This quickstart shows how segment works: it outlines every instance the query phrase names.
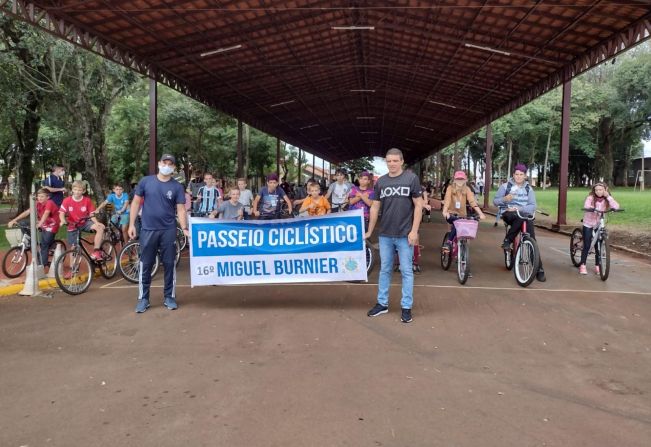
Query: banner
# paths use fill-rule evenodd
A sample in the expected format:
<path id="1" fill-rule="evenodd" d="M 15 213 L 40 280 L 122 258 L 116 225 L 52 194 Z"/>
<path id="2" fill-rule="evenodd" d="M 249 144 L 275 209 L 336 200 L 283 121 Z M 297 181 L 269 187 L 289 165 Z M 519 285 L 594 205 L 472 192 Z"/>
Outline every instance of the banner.
<path id="1" fill-rule="evenodd" d="M 322 216 L 275 220 L 252 220 L 232 221 L 190 217 L 190 248 L 191 286 L 212 285 L 311 282 L 367 280 L 364 234 L 365 230 L 362 210 L 355 210 Z"/>

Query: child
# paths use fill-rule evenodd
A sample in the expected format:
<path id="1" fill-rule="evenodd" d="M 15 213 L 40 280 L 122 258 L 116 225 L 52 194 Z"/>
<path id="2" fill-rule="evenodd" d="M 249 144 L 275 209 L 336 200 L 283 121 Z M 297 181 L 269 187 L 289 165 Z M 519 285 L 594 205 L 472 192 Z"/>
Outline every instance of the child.
<path id="1" fill-rule="evenodd" d="M 206 216 L 213 212 L 221 204 L 223 195 L 216 185 L 214 177 L 212 174 L 208 172 L 204 174 L 204 186 L 199 188 L 197 198 L 195 204 L 196 209 L 199 216 Z"/>
<path id="2" fill-rule="evenodd" d="M 81 231 L 88 232 L 95 231 L 94 244 L 94 250 L 91 256 L 94 260 L 99 260 L 103 259 L 103 255 L 100 249 L 103 238 L 104 226 L 94 216 L 95 212 L 95 208 L 90 198 L 84 195 L 86 191 L 84 183 L 80 181 L 75 181 L 72 185 L 72 195 L 64 199 L 59 212 L 60 221 L 62 225 L 68 225 L 68 232 L 67 241 L 70 246 L 76 244 L 77 238 L 77 231 Z"/>
<path id="3" fill-rule="evenodd" d="M 608 187 L 605 183 L 599 182 L 594 185 L 590 193 L 587 197 L 584 203 L 584 208 L 589 209 L 593 208 L 599 211 L 606 211 L 610 209 L 620 209 L 619 205 L 609 193 Z M 586 261 L 592 244 L 592 231 L 599 223 L 599 213 L 586 211 L 583 218 L 583 246 L 579 268 L 579 274 L 587 275 Z M 599 268 L 600 259 L 598 249 L 595 252 L 595 274 L 600 274 L 600 266 Z"/>
<path id="4" fill-rule="evenodd" d="M 119 183 L 114 184 L 113 192 L 97 207 L 96 214 L 109 203 L 113 205 L 113 214 L 111 218 L 116 225 L 121 228 L 124 242 L 128 240 L 128 232 L 127 234 L 129 219 L 129 200 L 128 195 L 124 193 L 124 189 Z"/>
<path id="5" fill-rule="evenodd" d="M 251 206 L 253 199 L 253 195 L 251 191 L 247 187 L 247 182 L 245 178 L 237 178 L 237 185 L 240 193 L 239 196 L 239 201 L 243 206 L 243 215 L 245 220 L 249 219 L 251 215 Z"/>
<path id="6" fill-rule="evenodd" d="M 372 177 L 370 173 L 366 171 L 363 172 L 358 175 L 359 186 L 353 186 L 349 195 L 349 209 L 363 209 L 365 222 L 368 222 L 370 207 L 372 204 L 374 197 L 374 191 L 372 185 Z"/>
<path id="7" fill-rule="evenodd" d="M 475 199 L 474 193 L 467 184 L 467 175 L 462 171 L 455 172 L 453 181 L 446 190 L 445 197 L 442 208 L 442 213 L 447 222 L 451 224 L 456 220 L 467 216 L 466 206 L 467 202 L 477 213 L 482 220 L 486 218 Z M 451 251 L 453 241 L 456 236 L 456 228 L 452 224 L 448 239 L 443 244 L 442 249 L 445 253 Z"/>
<path id="8" fill-rule="evenodd" d="M 215 218 L 218 214 L 221 220 L 243 220 L 244 206 L 239 202 L 240 198 L 240 188 L 233 186 L 230 189 L 229 194 L 230 200 L 220 203 L 216 210 L 210 213 L 208 217 Z"/>
<path id="9" fill-rule="evenodd" d="M 39 253 L 41 261 L 41 265 L 45 267 L 49 267 L 48 254 L 49 246 L 53 243 L 56 234 L 60 226 L 59 213 L 59 208 L 50 198 L 50 192 L 44 188 L 37 191 L 37 201 L 36 205 L 37 215 L 37 228 L 41 228 L 41 239 L 39 249 Z M 8 228 L 12 228 L 18 221 L 27 217 L 31 214 L 29 208 L 8 222 Z"/>
<path id="10" fill-rule="evenodd" d="M 316 183 L 311 183 L 308 188 L 309 196 L 303 200 L 299 213 L 307 211 L 308 215 L 313 216 L 319 216 L 331 213 L 331 206 L 327 199 L 321 195 L 321 187 Z"/>
<path id="11" fill-rule="evenodd" d="M 291 201 L 282 189 L 278 187 L 278 177 L 276 173 L 272 173 L 267 176 L 267 186 L 263 187 L 255 199 L 252 206 L 255 216 L 260 218 L 261 220 L 280 219 L 282 206 L 281 200 L 284 200 L 288 205 L 288 209 L 291 210 L 292 206 Z M 262 201 L 260 209 L 257 208 Z"/>

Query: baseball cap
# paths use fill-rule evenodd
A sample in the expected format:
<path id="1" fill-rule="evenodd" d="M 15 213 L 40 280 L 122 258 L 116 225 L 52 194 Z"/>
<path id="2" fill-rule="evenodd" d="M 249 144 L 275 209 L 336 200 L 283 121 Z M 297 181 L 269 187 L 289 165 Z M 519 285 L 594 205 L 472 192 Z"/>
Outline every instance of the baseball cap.
<path id="1" fill-rule="evenodd" d="M 168 160 L 172 162 L 172 163 L 176 165 L 176 160 L 174 156 L 170 154 L 163 154 L 160 159 L 160 161 L 164 161 Z"/>
<path id="2" fill-rule="evenodd" d="M 457 179 L 467 180 L 467 177 L 464 171 L 456 171 L 454 175 L 454 179 L 456 180 Z"/>

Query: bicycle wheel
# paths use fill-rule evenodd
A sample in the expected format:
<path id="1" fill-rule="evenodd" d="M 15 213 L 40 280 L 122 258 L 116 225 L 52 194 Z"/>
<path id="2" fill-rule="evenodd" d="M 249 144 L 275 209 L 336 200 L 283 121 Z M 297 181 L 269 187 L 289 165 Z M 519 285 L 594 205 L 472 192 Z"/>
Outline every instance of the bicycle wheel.
<path id="1" fill-rule="evenodd" d="M 518 284 L 523 287 L 527 287 L 535 279 L 539 265 L 539 253 L 536 241 L 529 237 L 523 237 L 515 254 L 514 265 L 514 275 Z"/>
<path id="2" fill-rule="evenodd" d="M 139 282 L 140 258 L 140 244 L 136 239 L 126 244 L 119 254 L 118 268 L 124 279 L 135 284 Z M 152 270 L 151 276 L 154 277 L 158 269 L 160 260 L 158 253 L 157 255 Z"/>
<path id="3" fill-rule="evenodd" d="M 187 241 L 188 243 L 187 237 L 181 228 L 177 227 L 177 231 L 176 238 L 179 249 L 179 251 L 183 251 L 187 246 Z"/>
<path id="4" fill-rule="evenodd" d="M 461 285 L 465 284 L 470 274 L 469 263 L 469 250 L 466 239 L 462 239 L 458 241 L 457 267 L 458 273 L 458 280 Z"/>
<path id="5" fill-rule="evenodd" d="M 99 266 L 100 272 L 104 278 L 108 279 L 112 279 L 115 275 L 117 271 L 117 266 L 118 262 L 117 251 L 114 244 L 109 241 L 103 241 L 100 247 L 100 249 L 103 254 L 103 260 L 99 262 Z"/>
<path id="6" fill-rule="evenodd" d="M 600 269 L 599 274 L 602 281 L 606 281 L 609 277 L 610 263 L 610 251 L 608 239 L 609 238 L 605 237 L 598 242 L 598 248 L 600 256 Z"/>
<path id="7" fill-rule="evenodd" d="M 582 230 L 578 228 L 575 228 L 572 233 L 570 241 L 570 255 L 572 263 L 577 268 L 580 264 L 581 255 L 583 248 L 583 237 Z"/>
<path id="8" fill-rule="evenodd" d="M 64 252 L 62 256 L 58 258 L 54 266 L 55 270 L 55 279 L 61 290 L 71 295 L 77 295 L 83 293 L 90 287 L 94 274 L 94 266 L 90 259 L 77 248 L 73 248 Z"/>
<path id="9" fill-rule="evenodd" d="M 369 274 L 372 270 L 374 266 L 375 258 L 372 247 L 366 246 L 366 266 L 367 274 Z"/>
<path id="10" fill-rule="evenodd" d="M 452 260 L 452 253 L 448 251 L 446 252 L 442 250 L 441 251 L 440 260 L 441 266 L 444 270 L 448 270 L 450 267 Z M 449 236 L 449 232 L 447 232 L 444 236 L 442 243 L 443 244 L 447 241 Z"/>
<path id="11" fill-rule="evenodd" d="M 22 246 L 14 246 L 9 249 L 3 258 L 2 265 L 3 274 L 8 278 L 16 278 L 24 272 L 29 261 L 29 251 L 24 250 Z"/>

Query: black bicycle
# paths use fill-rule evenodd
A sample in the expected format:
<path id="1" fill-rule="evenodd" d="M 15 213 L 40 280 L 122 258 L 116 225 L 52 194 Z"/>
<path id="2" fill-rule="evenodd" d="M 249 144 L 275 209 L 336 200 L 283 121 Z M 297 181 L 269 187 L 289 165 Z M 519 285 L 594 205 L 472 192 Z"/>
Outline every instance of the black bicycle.
<path id="1" fill-rule="evenodd" d="M 85 292 L 90 286 L 94 278 L 96 269 L 99 269 L 101 275 L 107 279 L 113 278 L 117 271 L 118 262 L 115 247 L 111 241 L 105 240 L 101 243 L 100 250 L 102 254 L 102 259 L 96 259 L 90 256 L 85 244 L 92 246 L 94 242 L 83 238 L 80 229 L 78 229 L 75 243 L 71 248 L 63 253 L 56 261 L 54 265 L 55 273 L 55 278 L 61 290 L 71 295 L 77 295 Z"/>

